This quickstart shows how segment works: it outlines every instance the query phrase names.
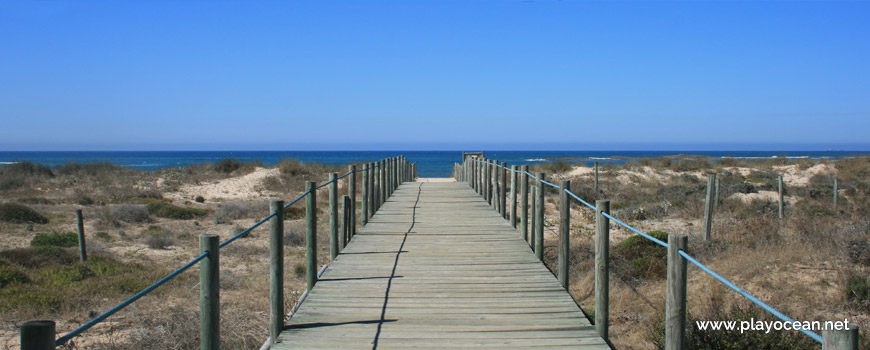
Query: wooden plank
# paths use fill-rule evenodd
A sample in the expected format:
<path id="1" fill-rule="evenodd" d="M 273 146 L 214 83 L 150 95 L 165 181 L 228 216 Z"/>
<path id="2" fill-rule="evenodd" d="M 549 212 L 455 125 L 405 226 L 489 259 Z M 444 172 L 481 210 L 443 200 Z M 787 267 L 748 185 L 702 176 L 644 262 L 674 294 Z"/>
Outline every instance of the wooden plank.
<path id="1" fill-rule="evenodd" d="M 403 349 L 412 348 L 435 349 L 454 348 L 519 349 L 535 348 L 608 349 L 606 344 L 553 274 L 537 259 L 527 243 L 512 225 L 473 189 L 462 183 L 430 183 L 404 182 L 392 195 L 329 266 L 304 303 L 288 322 L 273 349 Z"/>

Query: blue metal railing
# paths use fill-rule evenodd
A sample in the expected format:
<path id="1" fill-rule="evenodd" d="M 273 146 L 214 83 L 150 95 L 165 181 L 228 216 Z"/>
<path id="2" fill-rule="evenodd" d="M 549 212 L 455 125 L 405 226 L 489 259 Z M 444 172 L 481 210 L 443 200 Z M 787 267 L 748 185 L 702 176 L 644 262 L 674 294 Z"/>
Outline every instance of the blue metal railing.
<path id="1" fill-rule="evenodd" d="M 709 275 L 744 297 L 750 301 L 783 321 L 790 323 L 796 323 L 793 319 L 787 316 L 744 290 L 732 282 L 728 280 L 694 258 L 690 254 L 680 249 L 678 253 L 691 263 Z M 667 248 L 668 244 L 614 217 L 608 213 L 600 213 L 604 216 L 621 226 L 663 247 Z M 597 211 L 596 207 L 592 205 L 575 194 L 568 189 L 564 189 L 556 185 L 544 180 L 539 180 L 544 184 L 564 191 L 569 195 L 590 209 Z M 820 343 L 824 342 L 822 336 L 810 330 L 797 327 L 794 328 L 807 336 Z M 524 171 L 525 175 L 537 180 L 539 179 L 527 171 Z M 498 167 L 511 171 L 513 170 L 496 163 Z M 475 159 L 474 161 L 480 162 L 486 164 L 492 164 L 484 161 Z"/>
<path id="2" fill-rule="evenodd" d="M 55 340 L 55 346 L 60 346 L 116 313 L 174 278 L 208 256 L 209 252 L 206 251 L 171 273 L 122 302 L 63 336 Z M 236 240 L 247 235 L 252 231 L 275 216 L 279 212 L 275 211 L 263 219 L 223 242 L 219 245 L 219 249 L 222 248 Z M 282 208 L 287 209 L 311 193 L 311 190 L 305 192 L 295 199 Z M 349 175 L 354 172 L 349 172 L 334 180 L 327 182 L 314 189 L 319 189 Z M 355 170 L 360 173 L 363 169 Z"/>

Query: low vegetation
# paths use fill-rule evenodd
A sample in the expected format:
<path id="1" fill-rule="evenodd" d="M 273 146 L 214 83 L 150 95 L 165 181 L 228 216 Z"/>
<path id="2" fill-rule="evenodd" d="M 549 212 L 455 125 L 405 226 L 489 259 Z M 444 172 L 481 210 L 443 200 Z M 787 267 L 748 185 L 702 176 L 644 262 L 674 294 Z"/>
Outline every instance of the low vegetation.
<path id="1" fill-rule="evenodd" d="M 33 223 L 38 224 L 47 224 L 50 220 L 30 207 L 21 204 L 13 203 L 4 203 L 0 205 L 0 221 L 19 224 Z"/>
<path id="2" fill-rule="evenodd" d="M 167 203 L 151 203 L 146 205 L 147 212 L 153 215 L 164 218 L 183 220 L 188 220 L 207 215 L 207 212 L 203 209 L 177 206 Z"/>
<path id="3" fill-rule="evenodd" d="M 78 234 L 74 232 L 59 233 L 56 232 L 48 234 L 36 234 L 30 244 L 35 247 L 40 246 L 72 247 L 78 245 Z"/>

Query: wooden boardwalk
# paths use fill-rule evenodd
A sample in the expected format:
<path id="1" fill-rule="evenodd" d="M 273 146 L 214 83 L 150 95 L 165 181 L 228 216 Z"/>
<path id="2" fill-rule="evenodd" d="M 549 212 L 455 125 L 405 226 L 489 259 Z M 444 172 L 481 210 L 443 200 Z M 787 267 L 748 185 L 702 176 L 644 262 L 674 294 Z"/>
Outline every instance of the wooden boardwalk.
<path id="1" fill-rule="evenodd" d="M 515 229 L 464 183 L 431 183 L 407 182 L 401 186 L 328 268 L 301 307 L 288 323 L 273 349 L 394 349 L 425 348 L 429 349 L 474 348 L 506 349 L 537 348 L 609 349 L 555 277 L 534 255 Z"/>

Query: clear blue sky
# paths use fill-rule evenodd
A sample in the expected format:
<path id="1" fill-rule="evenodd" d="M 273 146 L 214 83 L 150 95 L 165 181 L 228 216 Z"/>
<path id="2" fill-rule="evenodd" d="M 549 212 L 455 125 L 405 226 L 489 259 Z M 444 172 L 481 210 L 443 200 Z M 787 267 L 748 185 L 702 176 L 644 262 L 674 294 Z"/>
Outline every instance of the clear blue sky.
<path id="1" fill-rule="evenodd" d="M 42 1 L 0 1 L 0 150 L 420 149 L 820 149 L 870 150 L 870 2 L 645 2 L 505 1 Z"/>

